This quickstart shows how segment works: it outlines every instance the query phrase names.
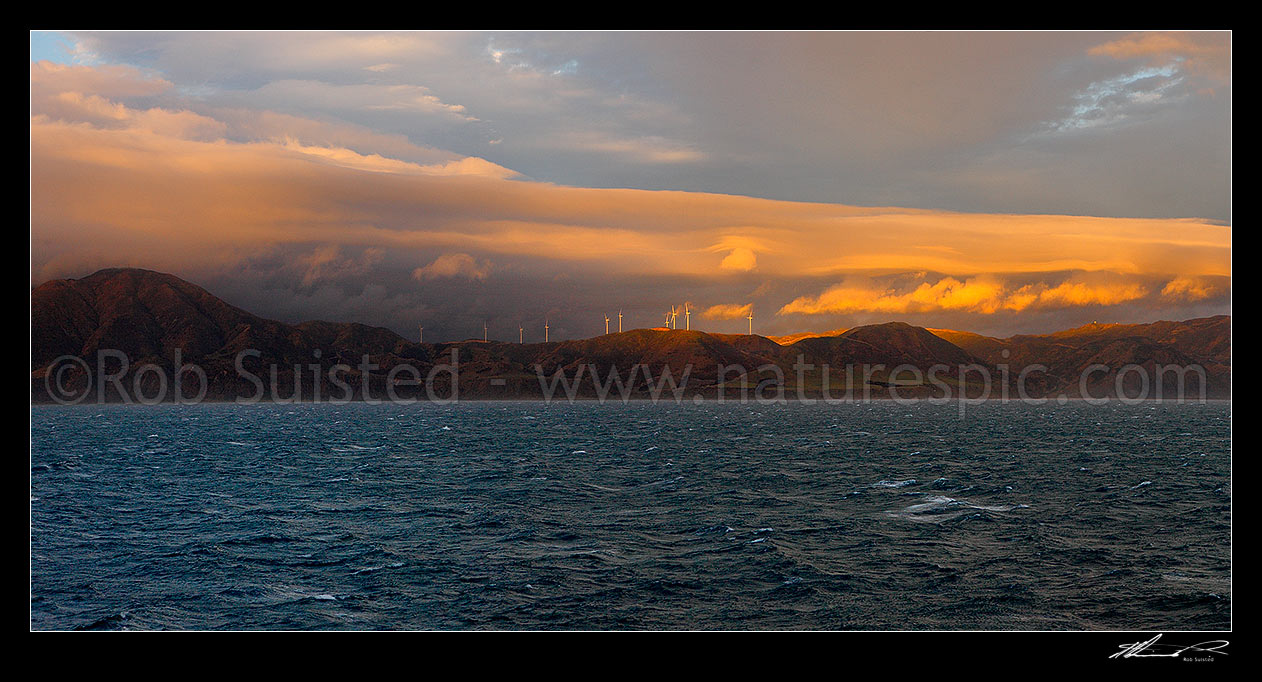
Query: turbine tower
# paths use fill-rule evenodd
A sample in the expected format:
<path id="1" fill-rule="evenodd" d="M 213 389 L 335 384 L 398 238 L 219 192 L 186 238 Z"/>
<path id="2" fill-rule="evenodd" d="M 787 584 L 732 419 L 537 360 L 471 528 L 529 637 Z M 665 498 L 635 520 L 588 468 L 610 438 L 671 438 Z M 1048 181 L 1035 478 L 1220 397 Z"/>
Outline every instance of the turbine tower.
<path id="1" fill-rule="evenodd" d="M 754 317 L 751 305 L 750 314 L 746 317 L 749 321 L 749 334 L 752 335 L 752 322 Z"/>
<path id="2" fill-rule="evenodd" d="M 690 308 L 688 303 L 686 301 L 685 306 L 686 331 L 690 331 Z"/>
<path id="3" fill-rule="evenodd" d="M 487 324 L 484 320 L 484 342 L 488 342 L 488 335 Z"/>
<path id="4" fill-rule="evenodd" d="M 604 314 L 605 328 L 605 334 L 608 335 L 609 333 L 609 327 L 610 317 L 606 314 L 605 316 Z"/>
<path id="5" fill-rule="evenodd" d="M 523 327 L 519 325 L 519 344 L 524 344 L 524 329 Z"/>
<path id="6" fill-rule="evenodd" d="M 618 330 L 621 334 L 623 330 L 622 327 L 622 322 L 623 314 L 621 309 L 618 314 Z"/>
<path id="7" fill-rule="evenodd" d="M 546 344 L 549 340 L 549 326 L 548 321 L 549 320 L 545 319 L 545 342 Z"/>
<path id="8" fill-rule="evenodd" d="M 423 343 L 423 327 L 422 325 L 418 325 L 418 343 Z"/>

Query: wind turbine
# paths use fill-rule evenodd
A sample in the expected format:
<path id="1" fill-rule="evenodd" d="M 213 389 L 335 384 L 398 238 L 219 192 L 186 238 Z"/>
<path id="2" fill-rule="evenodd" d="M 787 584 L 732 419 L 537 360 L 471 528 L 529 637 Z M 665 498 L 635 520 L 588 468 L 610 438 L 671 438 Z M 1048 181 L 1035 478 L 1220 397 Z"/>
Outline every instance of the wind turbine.
<path id="1" fill-rule="evenodd" d="M 754 318 L 752 306 L 751 307 L 750 312 L 747 318 L 749 321 L 749 334 L 752 335 L 752 322 Z"/>
<path id="2" fill-rule="evenodd" d="M 549 320 L 545 319 L 545 343 L 547 343 L 549 339 L 549 326 L 548 321 Z"/>
<path id="3" fill-rule="evenodd" d="M 670 314 L 671 322 L 671 329 L 677 329 L 677 314 L 676 309 L 673 304 Z"/>
<path id="4" fill-rule="evenodd" d="M 610 317 L 606 314 L 605 316 L 604 314 L 605 328 L 605 334 L 608 335 L 609 333 L 609 327 Z"/>
<path id="5" fill-rule="evenodd" d="M 484 320 L 484 342 L 488 341 L 487 323 Z"/>
<path id="6" fill-rule="evenodd" d="M 423 343 L 423 326 L 419 325 L 418 326 L 418 343 Z"/>
<path id="7" fill-rule="evenodd" d="M 524 344 L 524 329 L 523 327 L 519 325 L 519 344 Z"/>
<path id="8" fill-rule="evenodd" d="M 623 314 L 621 310 L 620 310 L 618 314 L 618 327 L 619 333 L 622 333 L 623 329 L 622 328 L 622 322 Z"/>
<path id="9" fill-rule="evenodd" d="M 688 303 L 686 301 L 685 306 L 686 331 L 690 331 L 690 308 Z"/>

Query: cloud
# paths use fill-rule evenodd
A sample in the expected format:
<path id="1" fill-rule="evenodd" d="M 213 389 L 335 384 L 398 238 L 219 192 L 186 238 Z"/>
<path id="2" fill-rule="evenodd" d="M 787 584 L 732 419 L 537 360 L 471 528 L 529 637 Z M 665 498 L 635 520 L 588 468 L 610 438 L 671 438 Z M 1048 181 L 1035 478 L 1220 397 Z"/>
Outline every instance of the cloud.
<path id="1" fill-rule="evenodd" d="M 207 104 L 172 94 L 170 86 L 135 69 L 56 68 L 33 64 L 30 130 L 32 281 L 83 275 L 100 266 L 137 265 L 187 276 L 257 267 L 263 253 L 275 277 L 301 289 L 385 280 L 430 292 L 472 280 L 492 288 L 491 267 L 540 281 L 573 283 L 575 300 L 592 294 L 596 282 L 621 296 L 668 303 L 682 294 L 726 301 L 756 285 L 737 274 L 757 270 L 757 293 L 741 296 L 761 309 L 804 314 L 954 312 L 971 315 L 1123 305 L 1129 302 L 1174 307 L 1197 301 L 1221 308 L 1221 293 L 1230 291 L 1231 227 L 1203 219 L 1114 218 L 1049 214 L 985 213 L 779 200 L 717 193 L 572 186 L 528 179 L 490 160 L 412 143 L 408 137 L 338 120 Z M 559 285 L 527 292 L 519 284 L 510 295 L 551 296 Z M 911 272 L 935 273 L 912 279 L 892 275 Z"/>
<path id="2" fill-rule="evenodd" d="M 1148 290 L 1142 283 L 1126 282 L 1099 284 L 1090 284 L 1082 282 L 1063 282 L 1054 286 L 1038 285 L 1028 285 L 1015 292 L 1005 303 L 1006 308 L 1019 311 L 1029 307 L 1056 308 L 1090 306 L 1094 305 L 1107 306 L 1137 300 L 1149 294 Z"/>
<path id="3" fill-rule="evenodd" d="M 597 131 L 569 131 L 538 139 L 536 143 L 549 149 L 593 153 L 614 157 L 641 164 L 677 164 L 698 162 L 706 158 L 705 154 L 688 143 L 655 135 L 629 137 Z"/>
<path id="4" fill-rule="evenodd" d="M 1094 46 L 1088 50 L 1088 54 L 1094 56 L 1105 56 L 1121 60 L 1138 59 L 1155 66 L 1176 65 L 1185 70 L 1210 76 L 1223 81 L 1228 78 L 1230 62 L 1230 34 L 1223 32 L 1144 32 L 1130 35 Z"/>
<path id="5" fill-rule="evenodd" d="M 422 164 L 446 163 L 463 157 L 450 151 L 415 144 L 404 135 L 379 132 L 367 127 L 336 120 L 326 120 L 271 111 L 240 108 L 215 108 L 212 116 L 228 125 L 228 137 L 237 141 L 266 141 L 283 143 L 293 141 L 309 146 L 343 148 L 367 155 L 375 155 Z"/>
<path id="6" fill-rule="evenodd" d="M 801 314 L 810 315 L 871 312 L 898 314 L 955 311 L 989 315 L 1005 311 L 1115 305 L 1144 298 L 1150 292 L 1143 284 L 1131 281 L 1094 282 L 1082 281 L 1064 281 L 1050 285 L 1042 282 L 1022 285 L 1011 285 L 991 276 L 972 277 L 962 280 L 947 276 L 932 283 L 923 282 L 909 290 L 882 286 L 872 281 L 858 281 L 836 285 L 815 296 L 800 297 L 782 307 L 777 314 Z"/>
<path id="7" fill-rule="evenodd" d="M 198 82 L 220 82 L 230 74 L 249 70 L 269 73 L 314 72 L 342 69 L 361 70 L 369 66 L 388 63 L 405 63 L 418 57 L 438 58 L 448 53 L 450 40 L 457 37 L 440 33 L 294 31 L 278 32 L 256 31 L 234 32 L 208 32 L 189 31 L 174 33 L 152 32 L 77 32 L 73 34 L 80 49 L 107 58 L 148 56 L 163 69 Z"/>
<path id="8" fill-rule="evenodd" d="M 1181 273 L 1191 276 L 1230 275 L 1230 228 L 1195 220 L 1114 219 L 1070 216 L 961 214 L 949 212 L 804 203 L 688 192 L 577 188 L 513 179 L 508 169 L 473 158 L 438 164 L 417 164 L 340 148 L 271 141 L 236 142 L 205 137 L 216 126 L 201 117 L 156 110 L 125 111 L 122 120 L 68 121 L 37 113 L 31 120 L 32 218 L 36 232 L 79 229 L 75 237 L 35 248 L 37 261 L 47 247 L 59 251 L 90 248 L 108 252 L 136 248 L 125 236 L 147 234 L 149 252 L 165 253 L 173 239 L 204 255 L 215 244 L 251 245 L 305 241 L 491 253 L 584 264 L 613 271 L 696 274 L 696 254 L 727 245 L 722 271 L 756 267 L 765 276 L 824 276 L 864 271 L 1009 272 L 1096 270 L 1129 273 Z M 88 227 L 114 236 L 88 240 Z M 747 242 L 725 241 L 736 228 Z"/>
<path id="9" fill-rule="evenodd" d="M 59 119 L 91 124 L 104 128 L 122 128 L 141 130 L 159 135 L 185 139 L 216 140 L 222 138 L 228 128 L 223 122 L 185 110 L 173 111 L 159 108 L 133 109 L 96 95 L 86 95 L 76 92 L 63 92 L 46 102 L 42 116 L 50 115 Z"/>
<path id="10" fill-rule="evenodd" d="M 250 94 L 253 98 L 271 104 L 299 110 L 336 110 L 355 109 L 374 111 L 395 111 L 426 114 L 440 114 L 462 121 L 470 122 L 479 120 L 468 113 L 464 105 L 447 103 L 432 93 L 428 87 L 408 84 L 364 84 L 340 85 L 308 80 L 279 80 L 270 82 Z"/>
<path id="11" fill-rule="evenodd" d="M 59 64 L 47 61 L 38 61 L 30 64 L 30 83 L 33 111 L 49 96 L 64 92 L 86 93 L 107 98 L 126 98 L 151 97 L 170 91 L 174 86 L 171 82 L 155 74 L 132 66 L 122 65 L 102 65 L 96 66 Z"/>
<path id="12" fill-rule="evenodd" d="M 1130 66 L 1128 71 L 1096 80 L 1074 95 L 1075 103 L 1072 112 L 1056 125 L 1061 130 L 1086 129 L 1144 122 L 1159 113 L 1188 105 L 1189 100 L 1210 95 L 1230 82 L 1230 39 L 1227 33 L 1164 33 L 1150 32 L 1130 35 L 1094 46 L 1087 50 L 1087 55 L 1108 58 Z"/>
<path id="13" fill-rule="evenodd" d="M 720 269 L 725 270 L 745 272 L 755 269 L 757 265 L 756 254 L 750 249 L 743 247 L 739 247 L 732 250 L 720 263 Z"/>
<path id="14" fill-rule="evenodd" d="M 301 284 L 308 287 L 321 282 L 366 274 L 373 266 L 381 261 L 384 255 L 384 250 L 377 248 L 366 248 L 356 257 L 347 257 L 338 245 L 324 245 L 316 248 L 310 252 L 296 257 L 293 262 L 302 270 Z"/>
<path id="15" fill-rule="evenodd" d="M 151 122 L 178 116 L 170 112 L 148 110 L 123 117 L 132 124 L 70 122 L 36 114 L 31 123 L 33 220 L 37 231 L 88 224 L 117 234 L 90 246 L 79 236 L 54 248 L 120 249 L 127 243 L 118 236 L 147 232 L 155 239 L 146 251 L 163 252 L 161 241 L 175 238 L 209 245 L 226 239 L 240 245 L 322 239 L 347 244 L 383 243 L 398 248 L 456 248 L 597 265 L 620 272 L 696 273 L 696 252 L 712 250 L 736 226 L 762 247 L 734 246 L 722 261 L 724 270 L 757 268 L 763 275 L 823 275 L 882 270 L 953 272 L 1019 272 L 1091 270 L 1138 273 L 1230 274 L 1230 228 L 1199 221 L 973 214 L 789 202 L 697 193 L 575 188 L 505 178 L 511 171 L 473 158 L 447 164 L 416 164 L 337 148 L 265 141 L 236 142 L 187 136 L 207 126 L 156 125 Z"/>
<path id="16" fill-rule="evenodd" d="M 308 146 L 287 138 L 282 144 L 285 149 L 345 167 L 372 172 L 391 173 L 406 173 L 432 175 L 477 175 L 498 178 L 509 178 L 518 175 L 514 171 L 476 157 L 468 157 L 434 164 L 422 165 L 374 154 L 365 155 L 346 148 Z"/>
<path id="17" fill-rule="evenodd" d="M 1162 289 L 1161 295 L 1169 299 L 1195 302 L 1222 295 L 1225 289 L 1218 284 L 1206 278 L 1180 276 L 1169 281 Z"/>
<path id="18" fill-rule="evenodd" d="M 747 303 L 745 304 L 719 304 L 711 306 L 701 312 L 701 317 L 708 319 L 721 320 L 740 319 L 744 319 L 753 312 L 753 303 Z"/>
<path id="19" fill-rule="evenodd" d="M 445 278 L 465 278 L 471 280 L 484 280 L 489 275 L 491 267 L 489 262 L 480 262 L 470 255 L 463 253 L 448 253 L 440 256 L 429 264 L 413 271 L 413 277 L 419 280 L 425 280 Z"/>
<path id="20" fill-rule="evenodd" d="M 1198 63 L 1230 64 L 1230 32 L 1130 35 L 1104 32 L 613 33 L 483 33 L 261 32 L 135 32 L 71 33 L 66 36 L 105 60 L 139 65 L 178 85 L 169 97 L 187 97 L 210 107 L 265 109 L 324 116 L 477 156 L 494 147 L 488 160 L 537 179 L 568 185 L 673 189 L 798 200 L 947 209 L 979 213 L 1047 213 L 1072 215 L 1230 218 L 1230 83 L 1208 81 Z M 1138 96 L 1134 108 L 1113 109 L 1116 99 L 1091 86 L 1174 65 L 1179 71 L 1156 81 L 1142 78 L 1120 94 Z M 1080 147 L 1080 138 L 1104 126 L 1047 128 L 1072 116 L 1079 105 L 1097 109 L 1108 135 Z M 1002 189 L 986 182 L 963 182 L 960 177 L 1002 179 Z M 1218 93 L 1213 97 L 1188 96 L 1206 87 Z M 431 112 L 392 107 L 425 105 Z M 464 107 L 449 112 L 437 104 Z"/>

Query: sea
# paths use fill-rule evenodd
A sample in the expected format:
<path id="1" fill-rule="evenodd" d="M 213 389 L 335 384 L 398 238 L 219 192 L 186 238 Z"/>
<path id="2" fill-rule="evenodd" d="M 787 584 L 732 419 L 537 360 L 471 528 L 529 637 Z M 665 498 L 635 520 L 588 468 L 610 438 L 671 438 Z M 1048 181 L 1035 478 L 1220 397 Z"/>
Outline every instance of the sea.
<path id="1" fill-rule="evenodd" d="M 30 624 L 33 629 L 411 630 L 1217 630 L 1231 627 L 1231 404 L 987 404 L 968 406 L 883 402 L 835 404 L 466 402 L 455 404 L 257 404 L 32 406 L 30 490 Z"/>

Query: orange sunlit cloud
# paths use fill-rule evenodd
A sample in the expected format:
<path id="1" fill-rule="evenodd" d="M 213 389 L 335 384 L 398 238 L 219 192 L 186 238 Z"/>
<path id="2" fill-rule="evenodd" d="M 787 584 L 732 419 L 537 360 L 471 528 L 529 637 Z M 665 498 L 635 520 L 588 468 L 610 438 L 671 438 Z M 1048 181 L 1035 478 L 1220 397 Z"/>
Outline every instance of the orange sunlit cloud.
<path id="1" fill-rule="evenodd" d="M 421 280 L 444 278 L 463 278 L 473 280 L 481 280 L 486 278 L 492 269 L 488 262 L 481 262 L 466 253 L 447 253 L 440 256 L 430 263 L 413 271 L 413 275 L 416 279 Z"/>
<path id="2" fill-rule="evenodd" d="M 876 282 L 865 281 L 845 283 L 832 287 L 816 296 L 803 296 L 782 307 L 779 314 L 826 314 L 868 312 L 903 313 L 954 311 L 988 314 L 1004 311 L 1114 305 L 1141 299 L 1150 293 L 1146 285 L 1114 274 L 1105 281 L 1066 280 L 1052 283 L 1042 282 L 1019 285 L 1006 282 L 1001 277 L 983 276 L 961 280 L 951 277 L 944 277 L 932 283 L 924 282 L 911 289 L 901 290 L 879 286 Z"/>
<path id="3" fill-rule="evenodd" d="M 1178 60 L 1185 67 L 1223 81 L 1229 79 L 1230 59 L 1230 39 L 1222 34 L 1201 34 L 1170 32 L 1145 32 L 1106 42 L 1089 49 L 1088 54 L 1094 56 L 1105 56 L 1117 59 L 1143 59 L 1153 64 L 1160 65 Z"/>
<path id="4" fill-rule="evenodd" d="M 1162 288 L 1161 295 L 1170 299 L 1188 301 L 1199 301 L 1220 295 L 1224 292 L 1224 286 L 1215 282 L 1210 278 L 1202 278 L 1183 276 L 1179 276 L 1169 282 Z"/>
<path id="5" fill-rule="evenodd" d="M 481 249 L 563 260 L 608 261 L 609 265 L 663 272 L 721 273 L 759 268 L 760 272 L 821 274 L 893 269 L 956 272 L 1106 270 L 1129 273 L 1182 272 L 1191 275 L 1228 275 L 1230 245 L 1229 228 L 1197 221 L 962 214 L 921 210 L 796 203 L 712 194 L 576 188 L 508 179 L 474 161 L 461 162 L 471 173 L 364 157 L 348 150 L 327 149 L 318 154 L 292 143 L 207 141 L 172 134 L 190 126 L 153 126 L 151 111 L 137 125 L 120 129 L 32 117 L 33 213 L 42 225 L 90 225 L 125 242 L 140 234 L 160 240 L 239 244 L 328 240 L 370 245 L 381 239 L 397 247 L 474 245 Z M 734 224 L 769 252 L 738 246 L 708 265 L 694 255 L 728 239 Z M 112 239 L 102 239 L 96 247 L 109 250 Z M 628 261 L 628 252 L 653 256 Z"/>
<path id="6" fill-rule="evenodd" d="M 746 304 L 717 304 L 709 307 L 701 312 L 701 317 L 708 319 L 721 320 L 740 319 L 744 319 L 752 313 L 753 305 L 751 302 Z"/>

